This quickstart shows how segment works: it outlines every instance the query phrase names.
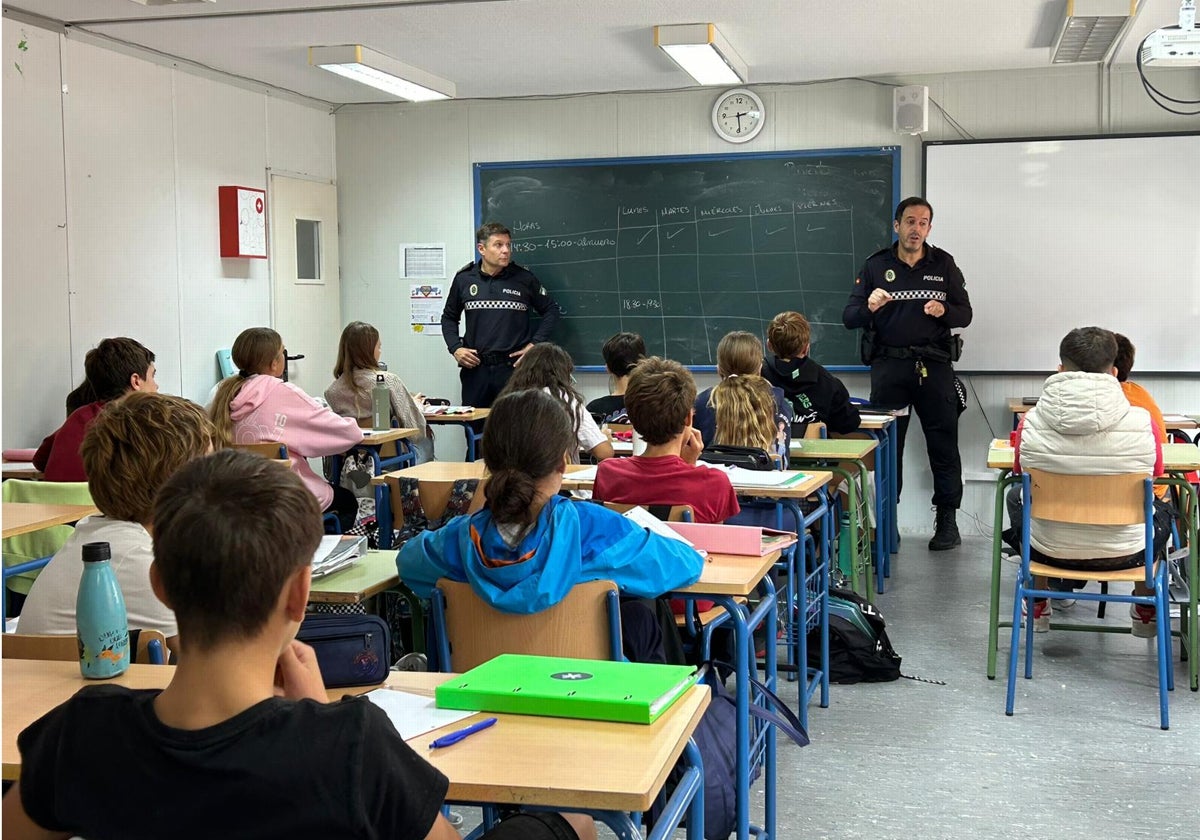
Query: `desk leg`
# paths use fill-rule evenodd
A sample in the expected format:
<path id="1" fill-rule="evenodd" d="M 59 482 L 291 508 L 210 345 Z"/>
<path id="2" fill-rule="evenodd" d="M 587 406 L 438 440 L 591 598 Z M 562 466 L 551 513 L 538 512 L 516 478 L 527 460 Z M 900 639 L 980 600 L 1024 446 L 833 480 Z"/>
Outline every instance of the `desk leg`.
<path id="1" fill-rule="evenodd" d="M 1002 470 L 996 481 L 992 555 L 992 565 L 989 607 L 989 630 L 987 668 L 987 679 L 995 679 L 999 628 L 999 604 L 1002 564 L 1002 547 L 1001 534 L 1003 527 L 1005 508 L 1005 499 L 1007 488 L 1016 483 L 1019 477 Z"/>
<path id="2" fill-rule="evenodd" d="M 889 488 L 888 513 L 889 531 L 888 535 L 889 545 L 889 554 L 898 552 L 899 546 L 898 515 L 898 474 L 899 470 L 898 461 L 898 422 L 894 421 L 887 425 L 885 430 L 889 441 Z M 890 576 L 890 556 L 885 556 L 885 576 Z"/>
<path id="3" fill-rule="evenodd" d="M 894 485 L 891 479 L 895 468 L 890 459 L 893 451 L 892 441 L 888 430 L 894 423 L 881 430 L 869 430 L 869 434 L 877 441 L 874 504 L 876 525 L 874 534 L 873 571 L 876 592 L 880 594 L 884 593 L 884 580 L 888 571 L 888 553 L 893 550 L 891 538 L 894 515 Z"/>

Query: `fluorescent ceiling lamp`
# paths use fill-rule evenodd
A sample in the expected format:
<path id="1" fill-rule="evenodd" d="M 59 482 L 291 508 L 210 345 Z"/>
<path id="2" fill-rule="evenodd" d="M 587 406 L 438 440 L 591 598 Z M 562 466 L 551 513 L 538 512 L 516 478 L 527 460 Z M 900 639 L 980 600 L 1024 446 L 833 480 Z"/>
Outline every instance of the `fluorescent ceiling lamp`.
<path id="1" fill-rule="evenodd" d="M 447 99 L 455 97 L 456 89 L 454 83 L 428 73 L 361 45 L 309 47 L 309 63 L 352 80 L 378 89 L 403 99 L 416 102 Z"/>
<path id="2" fill-rule="evenodd" d="M 699 85 L 714 85 L 743 83 L 748 81 L 747 66 L 712 23 L 654 26 L 655 42 L 677 65 L 691 76 Z"/>
<path id="3" fill-rule="evenodd" d="M 1122 37 L 1136 10 L 1136 0 L 1068 0 L 1065 16 L 1054 44 L 1052 63 L 1079 63 L 1103 61 L 1115 43 Z"/>

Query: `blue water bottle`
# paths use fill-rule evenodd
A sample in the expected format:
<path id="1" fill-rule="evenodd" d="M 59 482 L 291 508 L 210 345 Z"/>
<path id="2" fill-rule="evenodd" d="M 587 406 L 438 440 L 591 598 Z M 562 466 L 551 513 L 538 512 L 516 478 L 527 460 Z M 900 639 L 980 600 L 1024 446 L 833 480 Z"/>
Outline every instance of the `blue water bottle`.
<path id="1" fill-rule="evenodd" d="M 83 677 L 93 679 L 105 679 L 120 675 L 128 669 L 130 662 L 128 622 L 123 594 L 110 563 L 111 549 L 107 542 L 86 543 L 81 549 L 84 568 L 78 591 L 76 605 L 77 636 L 80 654 L 80 666 Z"/>

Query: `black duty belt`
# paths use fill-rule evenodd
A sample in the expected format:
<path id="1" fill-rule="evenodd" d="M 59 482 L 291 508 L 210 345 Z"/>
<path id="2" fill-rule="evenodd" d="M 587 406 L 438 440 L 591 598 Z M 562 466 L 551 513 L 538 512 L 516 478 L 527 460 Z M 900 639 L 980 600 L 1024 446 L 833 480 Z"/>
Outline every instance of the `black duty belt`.
<path id="1" fill-rule="evenodd" d="M 482 366 L 492 366 L 511 365 L 515 362 L 510 356 L 508 352 L 496 351 L 477 352 Z"/>
<path id="2" fill-rule="evenodd" d="M 880 345 L 875 348 L 875 357 L 880 358 L 905 359 L 920 359 L 934 362 L 947 363 L 951 362 L 951 355 L 949 351 L 932 345 L 924 345 L 905 347 L 895 347 Z"/>

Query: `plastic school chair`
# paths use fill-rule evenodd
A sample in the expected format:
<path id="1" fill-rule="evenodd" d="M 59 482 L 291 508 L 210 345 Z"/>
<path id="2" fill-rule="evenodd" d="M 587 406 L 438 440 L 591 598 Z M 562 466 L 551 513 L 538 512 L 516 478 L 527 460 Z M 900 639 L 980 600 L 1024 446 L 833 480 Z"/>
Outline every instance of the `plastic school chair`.
<path id="1" fill-rule="evenodd" d="M 290 457 L 286 444 L 269 441 L 268 442 L 246 443 L 239 443 L 231 444 L 232 448 L 248 452 L 272 460 L 284 462 L 290 464 Z M 337 515 L 331 512 L 325 512 L 322 517 L 323 525 L 326 533 L 339 535 L 343 532 Z"/>
<path id="2" fill-rule="evenodd" d="M 1154 561 L 1153 482 L 1143 473 L 1111 475 L 1065 475 L 1030 469 L 1022 474 L 1021 562 L 1015 586 L 1005 714 L 1013 716 L 1018 661 L 1022 630 L 1026 633 L 1024 649 L 1026 679 L 1032 679 L 1034 598 L 1058 598 L 1062 593 L 1033 586 L 1034 575 L 1055 578 L 1084 578 L 1106 582 L 1143 582 L 1152 592 L 1148 595 L 1079 591 L 1073 594 L 1077 600 L 1139 604 L 1156 609 L 1156 647 L 1159 693 L 1160 728 L 1169 729 L 1168 692 L 1174 688 L 1166 561 Z M 1032 518 L 1059 523 L 1114 526 L 1142 525 L 1144 537 L 1143 564 L 1134 568 L 1108 571 L 1068 569 L 1053 564 L 1030 561 L 1030 524 Z M 1104 630 L 1080 625 L 1078 630 Z M 1022 603 L 1026 614 L 1022 620 Z"/>

